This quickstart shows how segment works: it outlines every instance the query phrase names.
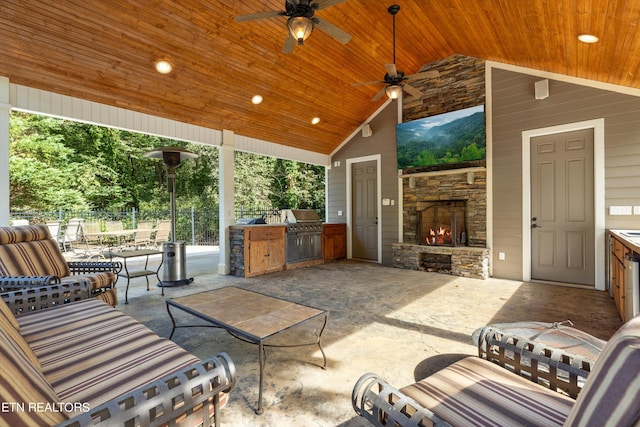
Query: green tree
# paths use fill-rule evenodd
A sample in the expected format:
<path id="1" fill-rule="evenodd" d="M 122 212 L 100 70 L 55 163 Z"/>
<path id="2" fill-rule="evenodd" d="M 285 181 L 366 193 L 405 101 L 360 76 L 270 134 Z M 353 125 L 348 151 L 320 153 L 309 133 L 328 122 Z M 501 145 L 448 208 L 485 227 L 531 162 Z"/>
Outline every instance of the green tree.
<path id="1" fill-rule="evenodd" d="M 55 210 L 59 208 L 82 210 L 94 209 L 167 211 L 169 207 L 169 193 L 167 189 L 167 171 L 162 161 L 145 157 L 144 153 L 165 146 L 176 146 L 198 154 L 198 158 L 185 161 L 176 169 L 176 203 L 178 207 L 192 207 L 216 210 L 219 202 L 218 167 L 218 151 L 216 147 L 194 144 L 93 125 L 18 112 L 12 112 L 10 124 L 10 185 L 12 210 Z M 281 160 L 244 152 L 235 152 L 235 176 L 236 206 L 267 206 L 277 202 L 277 207 L 311 207 L 324 205 L 324 168 L 307 164 Z"/>

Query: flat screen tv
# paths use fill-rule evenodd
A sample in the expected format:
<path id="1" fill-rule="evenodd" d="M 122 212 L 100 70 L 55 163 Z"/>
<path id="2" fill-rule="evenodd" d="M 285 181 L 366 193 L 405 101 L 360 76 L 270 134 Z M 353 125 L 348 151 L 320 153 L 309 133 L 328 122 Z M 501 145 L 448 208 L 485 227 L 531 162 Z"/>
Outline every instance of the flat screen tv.
<path id="1" fill-rule="evenodd" d="M 432 116 L 396 125 L 396 137 L 398 168 L 403 169 L 439 167 L 445 169 L 469 167 L 485 159 L 485 124 L 484 105 L 468 108 Z"/>

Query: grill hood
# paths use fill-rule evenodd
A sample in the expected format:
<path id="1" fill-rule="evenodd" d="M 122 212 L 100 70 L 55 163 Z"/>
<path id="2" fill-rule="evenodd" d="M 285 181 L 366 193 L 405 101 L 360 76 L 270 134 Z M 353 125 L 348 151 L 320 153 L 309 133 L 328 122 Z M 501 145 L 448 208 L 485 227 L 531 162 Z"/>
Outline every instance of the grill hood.
<path id="1" fill-rule="evenodd" d="M 283 222 L 292 224 L 296 223 L 300 223 L 321 222 L 320 216 L 318 214 L 315 210 L 307 209 L 296 209 L 292 210 L 282 210 Z"/>

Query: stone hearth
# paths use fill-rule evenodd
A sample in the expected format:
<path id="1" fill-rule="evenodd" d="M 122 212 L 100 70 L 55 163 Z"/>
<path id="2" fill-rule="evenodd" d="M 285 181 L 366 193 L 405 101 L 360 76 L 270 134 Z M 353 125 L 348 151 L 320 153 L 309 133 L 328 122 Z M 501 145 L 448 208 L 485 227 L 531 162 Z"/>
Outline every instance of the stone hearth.
<path id="1" fill-rule="evenodd" d="M 426 272 L 425 263 L 429 263 L 429 255 L 433 253 L 435 262 L 440 265 L 441 255 L 446 255 L 451 257 L 451 264 L 449 272 L 451 275 L 481 279 L 487 279 L 489 276 L 489 251 L 487 248 L 471 247 L 461 247 L 431 246 L 400 243 L 392 244 L 393 258 L 393 267 L 412 270 L 422 270 Z"/>

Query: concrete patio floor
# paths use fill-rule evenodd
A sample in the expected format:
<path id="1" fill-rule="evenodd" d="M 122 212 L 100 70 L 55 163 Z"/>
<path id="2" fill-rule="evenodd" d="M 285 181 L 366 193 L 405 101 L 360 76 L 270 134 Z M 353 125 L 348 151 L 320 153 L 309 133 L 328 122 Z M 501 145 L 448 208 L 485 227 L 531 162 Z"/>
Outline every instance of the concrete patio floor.
<path id="1" fill-rule="evenodd" d="M 354 261 L 343 261 L 271 274 L 247 279 L 217 274 L 218 252 L 216 247 L 187 247 L 187 274 L 195 280 L 187 286 L 165 288 L 165 298 L 153 280 L 149 293 L 144 278 L 131 279 L 128 306 L 123 303 L 126 280 L 119 279 L 119 309 L 145 324 L 161 336 L 168 337 L 173 326 L 165 308 L 165 299 L 227 286 L 236 286 L 329 311 L 329 321 L 323 336 L 323 344 L 328 360 L 327 370 L 321 369 L 322 357 L 317 347 L 282 349 L 267 349 L 264 395 L 264 415 L 256 415 L 258 392 L 258 346 L 243 342 L 218 329 L 204 328 L 178 329 L 173 341 L 202 359 L 222 351 L 228 353 L 236 365 L 238 382 L 221 414 L 221 424 L 229 426 L 365 426 L 370 424 L 355 414 L 351 406 L 351 391 L 358 378 L 366 372 L 376 372 L 393 385 L 403 386 L 422 378 L 440 362 L 455 354 L 477 354 L 471 338 L 473 332 L 486 324 L 530 320 L 549 322 L 571 319 L 575 327 L 607 340 L 621 324 L 612 299 L 604 292 L 579 288 L 495 279 L 481 280 L 383 267 L 377 264 Z M 178 321 L 189 322 L 192 318 L 180 314 Z M 308 324 L 309 329 L 317 329 L 321 325 Z"/>

